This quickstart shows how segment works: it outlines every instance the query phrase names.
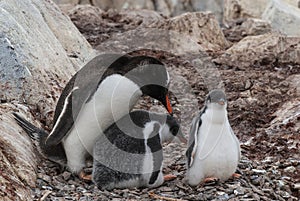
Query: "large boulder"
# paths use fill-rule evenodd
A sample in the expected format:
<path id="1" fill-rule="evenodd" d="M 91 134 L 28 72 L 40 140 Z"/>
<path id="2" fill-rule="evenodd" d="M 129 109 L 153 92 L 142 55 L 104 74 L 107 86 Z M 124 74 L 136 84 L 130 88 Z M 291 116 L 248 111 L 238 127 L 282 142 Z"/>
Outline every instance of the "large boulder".
<path id="1" fill-rule="evenodd" d="M 281 32 L 289 36 L 293 36 L 300 37 L 300 9 L 297 7 L 293 6 L 282 0 L 272 0 L 268 5 L 262 15 L 262 19 L 269 21 L 270 21 L 272 28 Z"/>
<path id="2" fill-rule="evenodd" d="M 299 8 L 299 1 L 297 0 L 280 0 L 280 7 L 278 4 L 277 0 L 251 0 L 253 1 L 245 0 L 225 0 L 224 3 L 224 20 L 229 21 L 236 19 L 247 18 L 249 17 L 254 18 L 262 18 L 262 15 L 266 12 L 266 8 L 268 10 L 276 9 L 277 10 L 282 10 L 285 14 L 287 10 Z M 271 5 L 275 6 L 277 8 L 271 8 Z M 274 14 L 275 15 L 279 13 Z M 267 11 L 270 12 L 272 11 Z M 290 11 L 293 12 L 295 11 Z"/>
<path id="3" fill-rule="evenodd" d="M 47 124 L 51 124 L 53 111 L 55 107 L 55 104 L 65 83 L 80 67 L 94 56 L 95 52 L 66 15 L 63 15 L 56 5 L 52 1 L 29 0 L 20 1 L 16 0 L 2 0 L 0 6 L 0 73 L 1 77 L 0 82 L 1 90 L 0 97 L 1 103 L 0 112 L 0 130 L 0 156 L 1 164 L 0 179 L 1 183 L 0 196 L 0 200 L 32 200 L 30 191 L 30 187 L 34 187 L 35 183 L 35 177 L 36 157 L 33 152 L 30 140 L 26 135 L 16 124 L 11 115 L 11 111 L 22 112 L 26 112 L 27 118 L 33 120 L 30 114 L 41 114 L 46 120 Z"/>
<path id="4" fill-rule="evenodd" d="M 199 11 L 210 11 L 214 13 L 219 22 L 221 22 L 223 17 L 223 4 L 224 6 L 223 0 L 200 0 L 202 1 L 196 0 L 155 0 L 151 1 L 145 0 L 141 0 L 137 1 L 133 0 L 80 0 L 82 1 L 76 0 L 53 0 L 66 12 L 71 9 L 75 6 L 79 4 L 89 4 L 100 8 L 106 11 L 110 9 L 116 9 L 118 12 L 126 10 L 133 10 L 142 9 L 153 10 L 161 13 L 166 16 L 175 16 L 180 15 L 186 12 Z"/>
<path id="5" fill-rule="evenodd" d="M 270 0 L 250 0 L 252 1 L 246 0 L 225 0 L 224 3 L 224 20 L 227 21 L 233 20 L 235 19 L 252 17 L 253 18 L 260 18 Z"/>
<path id="6" fill-rule="evenodd" d="M 243 39 L 228 49 L 219 57 L 214 60 L 214 62 L 224 64 L 228 66 L 239 68 L 252 67 L 258 67 L 263 65 L 267 65 L 279 62 L 280 63 L 285 63 L 300 64 L 300 38 L 288 37 L 281 34 L 275 33 L 268 33 L 263 35 L 253 36 L 248 36 Z"/>
<path id="7" fill-rule="evenodd" d="M 127 52 L 135 50 L 144 49 L 163 50 L 177 55 L 190 54 L 200 54 L 201 52 L 205 52 L 225 50 L 229 45 L 228 41 L 226 40 L 216 19 L 212 13 L 195 12 L 193 13 L 186 13 L 172 18 L 157 20 L 159 18 L 155 18 L 151 24 L 151 20 L 147 19 L 148 23 L 142 23 L 133 29 L 126 32 L 113 34 L 109 39 L 101 43 L 96 49 L 102 52 L 105 51 L 112 51 Z M 132 21 L 130 20 L 124 20 L 128 18 L 135 19 L 134 15 L 132 13 L 127 16 L 123 15 L 123 21 Z"/>
<path id="8" fill-rule="evenodd" d="M 295 146 L 299 141 L 299 137 L 296 135 L 292 135 L 295 133 L 299 134 L 300 130 L 300 78 L 300 74 L 295 74 L 290 76 L 282 83 L 289 86 L 289 90 L 285 93 L 292 97 L 287 101 L 282 104 L 272 115 L 273 119 L 266 131 L 270 135 L 279 135 L 284 136 L 288 141 L 289 147 L 296 148 Z"/>
<path id="9" fill-rule="evenodd" d="M 194 11 L 211 11 L 216 16 L 217 20 L 221 23 L 223 20 L 224 1 L 225 0 L 200 0 L 202 1 L 196 0 L 191 0 L 191 4 Z"/>
<path id="10" fill-rule="evenodd" d="M 246 18 L 244 19 L 236 20 L 232 21 L 229 23 L 227 23 L 227 27 L 223 29 L 224 34 L 227 40 L 231 41 L 232 42 L 237 42 L 247 36 L 254 36 L 269 33 L 273 30 L 272 29 L 270 23 L 264 20 L 263 20 L 256 18 Z"/>

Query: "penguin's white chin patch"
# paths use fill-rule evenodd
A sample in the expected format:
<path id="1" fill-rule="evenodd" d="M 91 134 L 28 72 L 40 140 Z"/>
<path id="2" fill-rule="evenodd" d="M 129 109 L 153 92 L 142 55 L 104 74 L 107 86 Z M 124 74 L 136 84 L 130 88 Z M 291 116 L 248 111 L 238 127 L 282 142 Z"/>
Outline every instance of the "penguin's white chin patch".
<path id="1" fill-rule="evenodd" d="M 211 108 L 216 109 L 220 109 L 218 110 L 225 109 L 226 109 L 227 105 L 225 102 L 222 102 L 222 104 L 218 102 L 219 103 L 213 103 L 209 104 L 211 105 Z"/>

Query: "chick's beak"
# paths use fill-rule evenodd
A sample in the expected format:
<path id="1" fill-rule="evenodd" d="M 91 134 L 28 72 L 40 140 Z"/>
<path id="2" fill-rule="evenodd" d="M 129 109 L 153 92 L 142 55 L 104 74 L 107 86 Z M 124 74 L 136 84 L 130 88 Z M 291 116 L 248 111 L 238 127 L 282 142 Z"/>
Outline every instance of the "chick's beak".
<path id="1" fill-rule="evenodd" d="M 222 99 L 218 101 L 218 104 L 223 105 L 225 105 L 225 101 L 226 100 Z"/>

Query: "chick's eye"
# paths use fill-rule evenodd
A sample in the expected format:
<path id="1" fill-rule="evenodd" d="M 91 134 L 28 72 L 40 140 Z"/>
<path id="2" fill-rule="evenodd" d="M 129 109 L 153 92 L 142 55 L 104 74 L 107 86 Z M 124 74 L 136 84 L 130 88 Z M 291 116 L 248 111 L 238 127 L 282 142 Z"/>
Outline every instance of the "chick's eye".
<path id="1" fill-rule="evenodd" d="M 173 135 L 176 135 L 178 132 L 179 128 L 176 126 L 175 126 L 170 129 L 170 130 Z"/>
<path id="2" fill-rule="evenodd" d="M 212 97 L 208 96 L 207 101 L 210 102 L 211 102 L 211 98 Z"/>

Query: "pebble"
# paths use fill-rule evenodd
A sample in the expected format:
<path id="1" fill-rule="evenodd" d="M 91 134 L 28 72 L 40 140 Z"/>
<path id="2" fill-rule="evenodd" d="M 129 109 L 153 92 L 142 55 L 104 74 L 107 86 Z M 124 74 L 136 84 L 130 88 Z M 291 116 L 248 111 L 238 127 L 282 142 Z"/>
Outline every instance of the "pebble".
<path id="1" fill-rule="evenodd" d="M 66 185 L 61 189 L 64 191 L 74 191 L 76 189 L 75 186 L 76 185 Z"/>
<path id="2" fill-rule="evenodd" d="M 257 174 L 266 174 L 266 170 L 252 169 L 252 173 L 253 172 Z"/>
<path id="3" fill-rule="evenodd" d="M 241 187 L 239 187 L 235 189 L 234 192 L 235 195 L 244 195 L 245 193 L 245 189 Z"/>
<path id="4" fill-rule="evenodd" d="M 161 187 L 160 190 L 162 192 L 173 192 L 173 190 L 169 187 Z"/>
<path id="5" fill-rule="evenodd" d="M 51 181 L 51 177 L 45 174 L 38 173 L 37 176 L 39 178 L 48 183 L 52 182 Z"/>
<path id="6" fill-rule="evenodd" d="M 284 172 L 292 173 L 296 171 L 296 168 L 293 166 L 288 166 L 290 167 L 286 167 L 284 170 Z"/>
<path id="7" fill-rule="evenodd" d="M 277 186 L 280 188 L 283 188 L 285 185 L 284 181 L 280 180 L 275 181 L 277 182 Z"/>
<path id="8" fill-rule="evenodd" d="M 225 193 L 219 196 L 218 195 L 216 199 L 219 200 L 228 200 L 230 198 L 228 194 Z"/>
<path id="9" fill-rule="evenodd" d="M 62 176 L 65 181 L 69 180 L 72 174 L 70 172 L 66 171 L 64 172 L 63 172 Z"/>
<path id="10" fill-rule="evenodd" d="M 52 187 L 48 186 L 42 186 L 42 189 L 52 191 L 54 189 Z"/>
<path id="11" fill-rule="evenodd" d="M 294 189 L 300 189 L 300 183 L 295 183 L 293 186 Z"/>

